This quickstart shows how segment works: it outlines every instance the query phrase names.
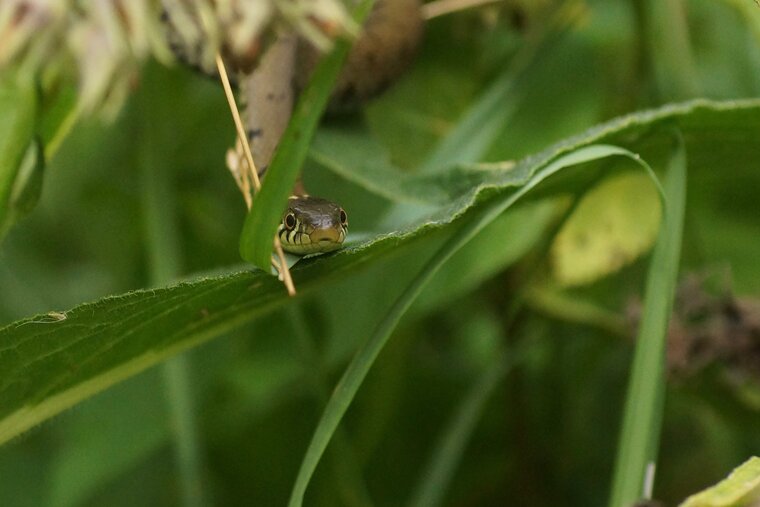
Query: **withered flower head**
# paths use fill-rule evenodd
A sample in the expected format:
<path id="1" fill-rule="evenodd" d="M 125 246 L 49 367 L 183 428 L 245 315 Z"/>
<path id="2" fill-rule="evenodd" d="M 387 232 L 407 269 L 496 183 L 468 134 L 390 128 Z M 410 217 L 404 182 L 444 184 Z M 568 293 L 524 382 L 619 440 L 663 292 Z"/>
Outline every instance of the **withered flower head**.
<path id="1" fill-rule="evenodd" d="M 1 0 L 0 5 L 0 73 L 13 69 L 38 73 L 50 80 L 76 78 L 79 88 L 80 107 L 87 112 L 111 113 L 117 110 L 126 95 L 142 61 L 150 55 L 167 64 L 172 58 L 169 44 L 197 54 L 197 65 L 205 69 L 211 67 L 216 51 L 221 51 L 230 62 L 245 62 L 240 68 L 250 70 L 268 43 L 279 31 L 294 31 L 322 49 L 328 48 L 333 36 L 342 32 L 354 33 L 356 29 L 340 0 Z M 167 33 L 167 19 L 171 22 L 172 34 Z"/>

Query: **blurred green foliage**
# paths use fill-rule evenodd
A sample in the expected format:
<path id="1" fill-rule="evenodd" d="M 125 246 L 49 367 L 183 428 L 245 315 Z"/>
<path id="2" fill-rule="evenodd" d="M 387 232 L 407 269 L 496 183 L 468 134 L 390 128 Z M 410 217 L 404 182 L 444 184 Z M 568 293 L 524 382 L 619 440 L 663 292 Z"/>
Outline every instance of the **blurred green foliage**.
<path id="1" fill-rule="evenodd" d="M 632 350 L 631 341 L 581 310 L 570 316 L 524 295 L 547 287 L 624 323 L 627 304 L 641 294 L 648 258 L 639 258 L 614 274 L 574 289 L 558 289 L 547 255 L 552 236 L 573 200 L 619 162 L 578 169 L 495 221 L 454 256 L 415 302 L 370 372 L 307 492 L 306 505 L 364 505 L 367 495 L 377 505 L 397 505 L 422 498 L 423 470 L 443 448 L 442 431 L 450 424 L 463 440 L 461 460 L 454 451 L 451 479 L 440 498 L 442 505 L 602 505 L 608 497 Z M 467 184 L 467 173 L 427 164 L 453 132 L 467 132 L 457 162 L 495 162 L 519 159 L 618 115 L 687 98 L 737 99 L 760 94 L 760 12 L 727 0 L 598 2 L 518 2 L 430 21 L 421 53 L 411 73 L 357 117 L 327 121 L 321 128 L 303 174 L 311 193 L 339 200 L 348 211 L 352 233 L 390 234 L 419 222 L 447 197 L 438 190 Z M 246 207 L 224 165 L 224 154 L 235 135 L 219 85 L 184 69 L 148 64 L 123 112 L 112 125 L 82 119 L 47 163 L 41 200 L 32 213 L 11 229 L 0 247 L 0 323 L 40 314 L 30 326 L 56 326 L 49 313 L 151 285 L 155 266 L 143 170 L 165 171 L 166 211 L 174 216 L 183 274 L 193 277 L 241 271 L 237 247 Z M 204 495 L 215 505 L 281 505 L 286 502 L 306 446 L 329 393 L 355 350 L 437 247 L 458 230 L 450 226 L 360 262 L 351 271 L 320 275 L 306 293 L 287 305 L 263 309 L 252 320 L 189 352 L 199 429 Z M 162 378 L 152 368 L 80 404 L 0 448 L 0 506 L 179 505 L 181 497 Z M 760 116 L 756 107 L 710 118 L 711 129 L 686 118 L 689 171 L 681 272 L 730 265 L 734 290 L 747 297 L 760 294 L 760 230 L 756 196 L 760 181 Z M 718 367 L 669 385 L 654 496 L 673 504 L 721 478 L 759 448 L 758 411 L 738 389 L 734 375 Z M 670 138 L 655 134 L 635 145 L 645 160 L 661 168 Z M 64 112 L 54 100 L 41 114 L 43 141 Z M 171 330 L 147 326 L 140 331 L 160 344 Z M 383 176 L 390 168 L 408 172 L 410 186 Z M 244 295 L 257 274 L 236 279 Z M 464 410 L 475 422 L 457 424 L 454 415 Z M 352 177 L 350 163 L 364 158 L 368 163 Z M 502 371 L 493 364 L 505 356 L 512 362 Z M 114 318 L 129 319 L 128 304 Z M 234 297 L 231 306 L 257 302 Z M 489 120 L 479 128 L 472 118 Z M 263 284 L 279 290 L 274 279 Z"/>

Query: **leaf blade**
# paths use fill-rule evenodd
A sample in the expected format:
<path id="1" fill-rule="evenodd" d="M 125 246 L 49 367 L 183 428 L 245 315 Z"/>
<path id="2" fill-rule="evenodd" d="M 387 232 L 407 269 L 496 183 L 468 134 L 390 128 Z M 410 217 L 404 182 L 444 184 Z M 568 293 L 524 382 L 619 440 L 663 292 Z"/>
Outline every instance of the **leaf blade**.
<path id="1" fill-rule="evenodd" d="M 149 367 L 174 354 L 217 336 L 285 303 L 287 298 L 278 281 L 263 273 L 240 272 L 196 279 L 153 290 L 141 290 L 80 305 L 65 313 L 34 316 L 0 328 L 0 394 L 0 444 L 96 392 Z M 742 150 L 753 150 L 760 132 L 760 100 L 719 102 L 696 101 L 633 114 L 617 119 L 557 144 L 518 163 L 514 169 L 496 174 L 489 180 L 477 184 L 465 194 L 428 216 L 405 228 L 377 236 L 332 255 L 302 261 L 292 272 L 303 294 L 335 279 L 346 276 L 374 261 L 456 224 L 466 213 L 482 209 L 495 197 L 514 193 L 539 167 L 579 146 L 624 139 L 631 144 L 637 135 L 665 123 L 678 123 L 693 150 L 706 144 L 705 150 L 715 151 L 712 141 L 718 141 L 739 154 L 726 162 L 724 169 L 743 163 Z M 56 404 L 40 405 L 65 391 L 75 394 Z M 89 389 L 72 392 L 75 387 L 89 382 Z M 709 158 L 701 168 L 713 170 Z M 741 137 L 732 133 L 742 128 Z"/>
<path id="2" fill-rule="evenodd" d="M 31 79 L 27 76 L 16 76 L 9 74 L 0 81 L 0 241 L 15 220 L 17 215 L 13 208 L 12 199 L 18 174 L 24 155 L 31 146 L 34 132 L 36 109 L 37 109 L 35 88 Z"/>
<path id="3" fill-rule="evenodd" d="M 652 484 L 647 484 L 648 467 L 655 464 L 664 402 L 664 367 L 667 330 L 674 298 L 679 264 L 686 191 L 686 154 L 681 138 L 670 160 L 665 185 L 667 199 L 663 223 L 654 251 L 647 278 L 644 309 L 638 334 L 635 354 L 631 371 L 610 502 L 610 507 L 624 507 L 647 495 Z"/>

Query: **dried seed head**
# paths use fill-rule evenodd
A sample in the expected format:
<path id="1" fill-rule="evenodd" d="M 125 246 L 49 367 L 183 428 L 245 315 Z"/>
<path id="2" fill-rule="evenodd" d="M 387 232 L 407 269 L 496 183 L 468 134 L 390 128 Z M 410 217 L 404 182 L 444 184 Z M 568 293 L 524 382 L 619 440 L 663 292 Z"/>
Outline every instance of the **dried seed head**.
<path id="1" fill-rule="evenodd" d="M 55 79 L 77 78 L 79 85 L 80 107 L 89 112 L 96 111 L 110 113 L 116 111 L 133 83 L 142 60 L 151 55 L 165 63 L 171 59 L 169 45 L 205 70 L 214 71 L 213 57 L 220 49 L 233 68 L 246 71 L 252 68 L 269 40 L 280 30 L 295 31 L 319 47 L 326 48 L 336 33 L 356 31 L 340 0 L 4 0 L 0 0 L 0 72 L 9 68 L 20 68 L 36 72 L 43 72 Z M 66 62 L 75 62 L 74 72 Z M 172 26 L 169 34 L 166 29 L 166 23 Z"/>

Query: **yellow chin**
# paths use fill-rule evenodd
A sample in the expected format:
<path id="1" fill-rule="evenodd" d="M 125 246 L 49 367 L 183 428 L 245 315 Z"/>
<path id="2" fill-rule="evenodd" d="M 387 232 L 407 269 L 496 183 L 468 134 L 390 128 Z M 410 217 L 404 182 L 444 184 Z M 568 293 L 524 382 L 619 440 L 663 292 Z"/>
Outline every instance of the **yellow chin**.
<path id="1" fill-rule="evenodd" d="M 331 252 L 340 249 L 342 246 L 342 242 L 321 241 L 317 243 L 295 244 L 283 244 L 282 246 L 284 251 L 298 255 L 306 255 L 316 253 L 322 253 Z"/>
<path id="2" fill-rule="evenodd" d="M 280 236 L 283 250 L 289 253 L 297 255 L 303 255 L 332 252 L 341 248 L 346 235 L 345 231 L 327 230 L 318 230 L 309 234 L 303 233 L 281 233 Z"/>

